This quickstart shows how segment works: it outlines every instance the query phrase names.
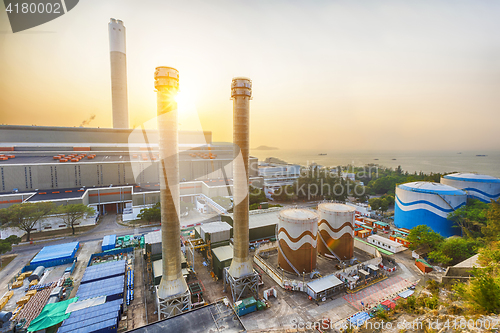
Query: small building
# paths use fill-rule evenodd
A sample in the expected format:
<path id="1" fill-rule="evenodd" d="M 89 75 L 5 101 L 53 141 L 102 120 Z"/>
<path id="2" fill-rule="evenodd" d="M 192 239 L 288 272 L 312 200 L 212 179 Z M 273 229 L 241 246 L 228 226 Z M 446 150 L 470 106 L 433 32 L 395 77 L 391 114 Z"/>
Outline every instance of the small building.
<path id="1" fill-rule="evenodd" d="M 154 256 L 162 253 L 162 243 L 161 230 L 157 230 L 159 231 L 156 231 L 145 234 L 144 238 L 144 242 L 146 246 L 146 250 L 148 251 Z"/>
<path id="2" fill-rule="evenodd" d="M 153 263 L 152 267 L 153 271 L 154 285 L 158 285 L 160 284 L 163 273 L 163 266 L 162 259 L 158 259 L 160 260 L 153 261 Z M 182 273 L 185 278 L 189 275 L 189 271 L 187 268 L 187 262 L 185 256 L 181 252 L 181 261 Z"/>
<path id="3" fill-rule="evenodd" d="M 399 243 L 406 247 L 407 248 L 409 247 L 410 243 L 409 241 L 402 237 L 394 235 L 390 235 L 389 239 Z"/>
<path id="4" fill-rule="evenodd" d="M 29 270 L 34 270 L 37 266 L 52 267 L 67 264 L 73 262 L 77 252 L 79 248 L 79 242 L 71 242 L 57 245 L 45 246 L 31 261 L 29 266 Z"/>
<path id="5" fill-rule="evenodd" d="M 105 251 L 114 249 L 116 244 L 116 234 L 112 235 L 108 235 L 104 236 L 101 247 L 103 252 Z"/>
<path id="6" fill-rule="evenodd" d="M 373 223 L 373 227 L 380 230 L 389 230 L 390 228 L 389 224 L 385 222 L 380 221 L 376 221 Z"/>
<path id="7" fill-rule="evenodd" d="M 307 293 L 312 299 L 319 300 L 324 298 L 329 297 L 338 293 L 345 289 L 345 284 L 338 278 L 332 274 L 315 280 L 311 282 L 307 283 Z"/>
<path id="8" fill-rule="evenodd" d="M 364 216 L 363 221 L 364 223 L 369 226 L 373 227 L 375 222 L 379 222 L 377 220 L 365 217 Z"/>
<path id="9" fill-rule="evenodd" d="M 230 245 L 226 246 L 222 246 L 212 249 L 213 267 L 213 271 L 216 276 L 221 280 L 223 276 L 223 271 L 225 267 L 229 267 L 231 264 L 233 256 L 233 247 Z"/>
<path id="10" fill-rule="evenodd" d="M 370 236 L 371 232 L 370 230 L 364 229 L 359 231 L 358 230 L 358 234 L 357 236 L 361 238 L 368 238 L 366 237 Z"/>
<path id="11" fill-rule="evenodd" d="M 377 235 L 372 235 L 367 238 L 368 243 L 379 247 L 393 253 L 397 253 L 406 250 L 405 246 L 399 243 L 381 236 Z"/>
<path id="12" fill-rule="evenodd" d="M 206 244 L 209 242 L 214 243 L 230 240 L 231 236 L 232 227 L 228 223 L 224 222 L 212 222 L 210 223 L 206 223 L 200 226 L 200 236 Z"/>
<path id="13" fill-rule="evenodd" d="M 359 227 L 357 228 L 355 228 L 354 231 L 354 236 L 358 236 L 359 231 L 361 231 L 364 229 Z"/>
<path id="14" fill-rule="evenodd" d="M 415 262 L 416 266 L 424 273 L 428 273 L 432 271 L 433 269 L 431 265 L 424 260 L 422 259 L 416 259 Z"/>

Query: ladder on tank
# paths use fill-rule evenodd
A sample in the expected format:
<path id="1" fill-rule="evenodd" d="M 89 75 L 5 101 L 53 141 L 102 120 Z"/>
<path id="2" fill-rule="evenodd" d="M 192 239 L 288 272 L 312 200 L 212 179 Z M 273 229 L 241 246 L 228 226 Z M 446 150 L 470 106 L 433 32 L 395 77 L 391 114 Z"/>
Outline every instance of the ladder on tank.
<path id="1" fill-rule="evenodd" d="M 318 231 L 318 235 L 323 243 L 324 245 L 334 257 L 338 260 L 339 260 L 340 263 L 344 263 L 343 262 L 330 248 L 327 244 L 323 237 L 322 236 L 319 230 Z"/>

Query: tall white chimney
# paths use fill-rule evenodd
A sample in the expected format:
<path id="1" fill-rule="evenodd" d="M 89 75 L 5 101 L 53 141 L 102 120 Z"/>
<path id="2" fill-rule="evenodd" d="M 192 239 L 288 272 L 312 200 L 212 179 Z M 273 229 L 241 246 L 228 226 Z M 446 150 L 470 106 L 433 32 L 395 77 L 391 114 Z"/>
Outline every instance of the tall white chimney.
<path id="1" fill-rule="evenodd" d="M 125 27 L 121 20 L 117 20 L 112 18 L 108 24 L 110 48 L 111 74 L 112 104 L 113 124 L 113 128 L 129 128 L 128 109 L 127 86 L 126 50 Z"/>

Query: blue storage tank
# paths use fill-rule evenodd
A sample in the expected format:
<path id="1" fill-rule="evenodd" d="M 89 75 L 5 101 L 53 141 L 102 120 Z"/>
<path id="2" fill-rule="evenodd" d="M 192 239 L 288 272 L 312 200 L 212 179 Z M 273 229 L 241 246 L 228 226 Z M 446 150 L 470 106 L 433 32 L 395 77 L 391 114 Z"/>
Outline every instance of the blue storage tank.
<path id="1" fill-rule="evenodd" d="M 448 214 L 465 205 L 467 200 L 467 195 L 464 191 L 444 184 L 429 182 L 414 182 L 396 186 L 395 209 L 394 222 L 397 227 L 411 229 L 416 226 L 425 224 L 444 237 L 448 237 L 461 234 L 460 228 L 454 226 L 452 221 L 447 220 Z"/>
<path id="2" fill-rule="evenodd" d="M 491 203 L 491 200 L 497 201 L 500 197 L 500 179 L 490 176 L 471 173 L 454 173 L 446 175 L 441 178 L 441 183 L 459 189 L 466 191 L 469 198 L 477 199 L 487 203 Z"/>

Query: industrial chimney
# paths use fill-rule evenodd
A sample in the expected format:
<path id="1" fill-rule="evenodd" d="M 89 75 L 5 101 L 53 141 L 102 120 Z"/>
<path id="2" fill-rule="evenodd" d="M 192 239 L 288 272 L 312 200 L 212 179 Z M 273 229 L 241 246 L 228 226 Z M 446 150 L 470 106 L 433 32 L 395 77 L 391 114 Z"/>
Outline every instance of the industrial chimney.
<path id="1" fill-rule="evenodd" d="M 108 25 L 110 48 L 111 74 L 112 102 L 113 128 L 129 128 L 128 111 L 127 88 L 126 50 L 125 33 L 125 27 L 122 21 L 111 18 L 111 19 Z"/>
<path id="2" fill-rule="evenodd" d="M 233 142 L 234 146 L 233 155 L 233 169 L 234 207 L 233 211 L 234 223 L 234 251 L 232 262 L 229 269 L 229 275 L 234 279 L 240 278 L 249 275 L 253 273 L 253 267 L 251 258 L 249 256 L 249 199 L 248 195 L 249 183 L 248 169 L 249 167 L 249 104 L 252 93 L 252 83 L 250 79 L 242 77 L 237 77 L 232 80 L 231 91 L 231 97 L 233 100 Z"/>
<path id="3" fill-rule="evenodd" d="M 179 86 L 179 73 L 176 69 L 169 67 L 157 67 L 155 73 L 155 87 L 157 91 L 157 113 L 159 137 L 160 165 L 160 191 L 161 213 L 162 253 L 163 274 L 158 290 L 159 303 L 164 305 L 165 309 L 158 311 L 169 317 L 190 308 L 190 297 L 187 284 L 182 274 L 181 263 L 180 228 L 179 212 L 180 206 L 179 177 L 178 143 L 177 106 L 175 99 Z"/>

